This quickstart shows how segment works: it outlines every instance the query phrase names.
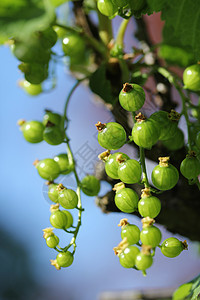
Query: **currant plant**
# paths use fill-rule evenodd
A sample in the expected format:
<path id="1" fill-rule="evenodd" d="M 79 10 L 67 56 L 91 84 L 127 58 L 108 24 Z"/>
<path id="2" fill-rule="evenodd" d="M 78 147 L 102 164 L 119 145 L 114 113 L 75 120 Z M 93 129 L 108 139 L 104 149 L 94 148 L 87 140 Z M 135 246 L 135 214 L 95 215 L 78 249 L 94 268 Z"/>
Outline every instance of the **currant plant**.
<path id="1" fill-rule="evenodd" d="M 114 249 L 122 267 L 140 270 L 146 275 L 146 270 L 152 266 L 155 253 L 159 247 L 164 256 L 171 258 L 177 256 L 187 248 L 187 243 L 180 241 L 174 237 L 162 241 L 162 235 L 158 227 L 154 225 L 155 221 L 162 223 L 160 213 L 168 204 L 160 205 L 164 198 L 169 202 L 169 192 L 185 190 L 188 182 L 188 193 L 181 192 L 191 196 L 191 185 L 196 194 L 200 186 L 199 180 L 200 168 L 200 104 L 192 99 L 200 94 L 200 50 L 198 34 L 200 6 L 197 0 L 191 6 L 189 0 L 184 1 L 178 0 L 175 6 L 173 0 L 133 0 L 49 1 L 31 1 L 34 14 L 30 13 L 30 3 L 25 1 L 16 4 L 14 0 L 0 4 L 0 41 L 6 41 L 19 64 L 19 68 L 24 78 L 20 80 L 19 85 L 29 96 L 36 96 L 52 90 L 56 85 L 56 65 L 61 63 L 70 70 L 77 81 L 68 94 L 62 115 L 46 109 L 43 120 L 19 121 L 18 123 L 25 140 L 30 143 L 44 142 L 55 149 L 57 145 L 64 143 L 67 147 L 66 152 L 57 154 L 53 157 L 36 160 L 34 164 L 40 177 L 47 181 L 48 196 L 52 203 L 50 210 L 50 223 L 53 227 L 44 229 L 44 236 L 47 246 L 59 253 L 50 263 L 58 269 L 68 267 L 73 263 L 78 235 L 82 221 L 82 209 L 81 191 L 88 196 L 98 196 L 100 189 L 100 181 L 95 176 L 87 174 L 84 178 L 80 178 L 77 170 L 76 161 L 70 143 L 68 127 L 68 109 L 72 94 L 83 80 L 93 93 L 101 97 L 114 116 L 116 121 L 102 123 L 97 121 L 98 141 L 104 152 L 98 156 L 105 164 L 107 179 L 115 191 L 114 197 L 109 201 L 115 205 L 113 210 L 136 214 L 142 218 L 143 229 L 140 231 L 136 225 L 128 223 L 126 218 L 120 221 L 122 241 Z M 148 39 L 144 40 L 147 32 L 137 35 L 141 45 L 136 47 L 132 45 L 131 50 L 127 51 L 125 45 L 125 39 L 131 19 L 135 18 L 140 30 L 144 30 L 144 24 L 141 17 L 146 14 L 150 15 L 163 10 L 162 18 L 166 21 L 163 37 L 163 42 L 158 45 L 149 45 Z M 70 3 L 72 17 L 64 21 L 59 18 L 59 5 L 65 2 Z M 59 176 L 67 176 L 71 174 L 76 179 L 76 191 L 60 183 Z M 67 235 L 72 235 L 71 241 L 64 247 L 60 247 L 59 230 L 65 231 Z M 147 174 L 146 157 L 160 163 L 154 167 L 150 179 Z M 127 144 L 138 150 L 136 157 L 131 157 L 120 148 Z M 113 36 L 112 21 L 116 16 L 120 16 L 121 24 Z M 171 89 L 179 95 L 181 106 L 176 107 Z M 171 64 L 184 68 L 183 77 L 179 72 L 171 71 Z M 194 25 L 188 26 L 185 20 L 189 14 L 191 20 L 197 20 Z M 77 212 L 78 221 L 75 225 L 71 211 Z M 170 223 L 170 216 L 163 221 L 166 226 Z M 91 18 L 95 13 L 96 20 L 95 24 Z M 51 83 L 48 90 L 45 86 L 47 82 Z M 180 22 L 175 22 L 178 13 Z M 186 126 L 186 130 L 181 126 L 184 122 Z M 165 59 L 163 64 L 159 58 Z M 56 228 L 56 235 L 52 232 Z"/>

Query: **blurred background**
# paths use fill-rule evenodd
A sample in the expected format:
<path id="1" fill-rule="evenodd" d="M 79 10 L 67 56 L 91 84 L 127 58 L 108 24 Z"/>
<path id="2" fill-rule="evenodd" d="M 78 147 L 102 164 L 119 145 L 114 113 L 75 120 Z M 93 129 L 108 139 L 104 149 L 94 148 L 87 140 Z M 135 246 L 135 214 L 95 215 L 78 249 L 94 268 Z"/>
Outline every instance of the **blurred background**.
<path id="1" fill-rule="evenodd" d="M 0 243 L 0 300 L 9 299 L 33 299 L 84 300 L 107 299 L 136 299 L 132 296 L 143 291 L 159 289 L 172 291 L 180 285 L 198 275 L 200 267 L 200 262 L 197 244 L 188 241 L 190 251 L 183 251 L 179 257 L 171 259 L 165 257 L 157 250 L 153 266 L 147 271 L 147 277 L 143 277 L 142 273 L 134 270 L 124 269 L 120 264 L 112 249 L 120 242 L 120 230 L 118 226 L 119 220 L 127 215 L 117 213 L 103 214 L 100 209 L 96 206 L 94 197 L 82 196 L 84 210 L 82 223 L 77 242 L 77 248 L 74 263 L 68 268 L 58 271 L 50 265 L 50 259 L 55 259 L 56 255 L 53 250 L 47 247 L 42 235 L 42 229 L 50 226 L 49 218 L 50 214 L 49 209 L 50 205 L 43 180 L 39 177 L 32 163 L 36 159 L 50 158 L 65 151 L 65 146 L 50 146 L 44 142 L 37 144 L 28 144 L 24 139 L 17 125 L 18 119 L 35 120 L 42 120 L 45 108 L 62 114 L 66 98 L 75 81 L 70 75 L 69 71 L 62 64 L 58 64 L 56 69 L 57 85 L 54 90 L 35 97 L 28 96 L 19 87 L 17 82 L 22 77 L 17 67 L 18 63 L 8 47 L 1 46 L 0 51 L 1 64 L 0 75 L 0 87 L 1 105 L 0 110 L 1 160 L 1 187 L 0 232 L 1 236 Z M 94 125 L 97 121 L 107 122 L 113 117 L 100 101 L 96 101 L 94 96 L 83 83 L 78 88 L 73 95 L 69 106 L 68 115 L 70 119 L 69 132 L 72 149 L 76 157 L 79 173 L 81 177 L 88 173 L 92 173 L 98 154 L 103 151 L 97 142 L 96 129 Z M 75 185 L 73 176 L 69 175 L 57 180 L 71 187 Z M 142 228 L 140 219 L 134 216 L 128 216 L 128 221 Z M 56 233 L 62 241 L 63 245 L 68 243 L 70 238 L 67 234 L 61 235 L 57 229 Z M 102 183 L 100 195 L 104 194 L 110 189 L 107 183 Z M 164 239 L 173 235 L 160 226 Z M 133 21 L 129 25 L 129 33 L 131 37 L 136 25 Z M 134 153 L 125 145 L 122 149 L 134 157 Z M 127 47 L 137 42 L 133 37 L 127 43 Z M 118 26 L 120 19 L 116 17 L 114 28 Z M 149 174 L 154 165 L 148 164 Z M 115 298 L 110 292 L 119 293 Z M 184 237 L 174 236 L 184 241 Z"/>

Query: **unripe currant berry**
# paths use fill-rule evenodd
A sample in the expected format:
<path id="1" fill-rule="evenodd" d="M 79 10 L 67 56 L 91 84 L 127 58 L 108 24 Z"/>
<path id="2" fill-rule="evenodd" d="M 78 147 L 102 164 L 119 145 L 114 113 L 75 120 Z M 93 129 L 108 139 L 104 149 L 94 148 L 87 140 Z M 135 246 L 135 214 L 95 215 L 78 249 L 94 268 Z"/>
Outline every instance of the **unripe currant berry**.
<path id="1" fill-rule="evenodd" d="M 79 34 L 75 33 L 67 33 L 63 38 L 62 44 L 62 48 L 65 55 L 69 56 L 71 58 L 80 57 L 81 59 L 84 55 L 86 48 L 85 40 Z"/>
<path id="2" fill-rule="evenodd" d="M 58 203 L 59 192 L 58 188 L 58 184 L 52 183 L 50 185 L 49 183 L 48 190 L 48 195 L 49 199 L 53 202 Z"/>
<path id="3" fill-rule="evenodd" d="M 161 190 L 169 190 L 173 188 L 177 183 L 179 178 L 179 173 L 177 169 L 172 165 L 168 163 L 169 159 L 169 157 L 159 157 L 159 165 L 158 165 L 153 169 L 151 177 L 152 179 L 152 181 L 155 187 Z"/>
<path id="4" fill-rule="evenodd" d="M 132 131 L 133 140 L 137 146 L 149 149 L 158 141 L 160 134 L 160 128 L 157 123 L 153 120 L 149 119 L 146 119 L 146 117 L 140 113 L 135 117 L 137 121 L 134 125 Z"/>
<path id="5" fill-rule="evenodd" d="M 161 251 L 163 254 L 164 255 L 170 258 L 172 258 L 178 256 L 182 251 L 187 249 L 187 245 L 186 241 L 182 242 L 177 239 L 177 238 L 172 237 L 170 238 L 166 238 L 168 239 L 164 240 L 161 246 Z"/>
<path id="6" fill-rule="evenodd" d="M 42 123 L 37 121 L 27 121 L 27 122 L 23 120 L 19 120 L 18 123 L 25 139 L 27 141 L 31 143 L 38 143 L 42 141 L 43 141 L 43 135 L 44 127 Z"/>
<path id="7" fill-rule="evenodd" d="M 185 69 L 183 75 L 184 88 L 189 89 L 193 91 L 200 91 L 200 64 L 196 64 L 191 66 L 190 66 Z"/>
<path id="8" fill-rule="evenodd" d="M 73 218 L 72 214 L 68 211 L 66 210 L 62 210 L 62 212 L 66 214 L 67 218 L 67 225 L 65 226 L 65 230 L 66 229 L 70 228 L 73 224 Z"/>
<path id="9" fill-rule="evenodd" d="M 135 264 L 138 269 L 144 271 L 149 268 L 150 268 L 153 262 L 153 258 L 152 258 L 151 254 L 147 254 L 140 252 L 136 257 Z"/>
<path id="10" fill-rule="evenodd" d="M 62 187 L 64 188 L 61 188 L 58 199 L 61 206 L 66 209 L 73 209 L 77 207 L 78 201 L 78 197 L 76 192 L 71 189 L 69 189 Z"/>
<path id="11" fill-rule="evenodd" d="M 119 179 L 118 170 L 118 166 L 119 168 L 120 161 L 124 161 L 124 162 L 129 159 L 131 159 L 125 154 L 121 152 L 117 152 L 108 156 L 108 157 L 105 162 L 105 168 L 106 174 L 110 177 L 114 179 Z M 120 160 L 118 159 L 120 156 Z"/>
<path id="12" fill-rule="evenodd" d="M 171 138 L 167 140 L 162 141 L 162 144 L 168 149 L 172 151 L 175 151 L 181 149 L 184 145 L 184 134 L 181 129 L 177 128 L 176 131 L 175 135 Z"/>
<path id="13" fill-rule="evenodd" d="M 67 175 L 68 174 L 72 171 L 74 166 L 72 164 L 71 166 L 69 162 L 68 155 L 64 153 L 63 154 L 55 155 L 53 159 L 57 162 L 60 168 L 61 172 L 61 174 Z"/>
<path id="14" fill-rule="evenodd" d="M 22 82 L 21 80 L 19 84 L 21 88 L 22 87 L 25 92 L 31 96 L 35 96 L 40 94 L 42 92 L 42 88 L 41 84 L 32 84 L 29 82 L 25 80 L 22 80 Z"/>
<path id="15" fill-rule="evenodd" d="M 49 248 L 54 248 L 58 245 L 59 241 L 59 238 L 55 235 L 54 234 L 46 238 L 46 243 Z"/>
<path id="16" fill-rule="evenodd" d="M 66 252 L 62 252 L 58 254 L 56 258 L 57 262 L 60 267 L 69 267 L 73 262 L 74 258 L 72 253 L 68 251 Z"/>
<path id="17" fill-rule="evenodd" d="M 139 202 L 138 203 L 138 210 L 140 214 L 142 217 L 146 217 L 155 218 L 160 212 L 161 208 L 161 204 L 160 200 L 156 197 L 152 196 L 149 189 L 147 188 L 145 188 L 142 192 L 141 198 Z"/>
<path id="18" fill-rule="evenodd" d="M 40 176 L 44 179 L 50 181 L 52 181 L 58 177 L 60 173 L 60 169 L 58 164 L 52 159 L 46 158 L 48 159 L 42 159 L 44 160 L 34 162 L 35 165 Z"/>
<path id="19" fill-rule="evenodd" d="M 196 156 L 195 152 L 191 151 L 181 163 L 180 167 L 180 171 L 183 176 L 188 179 L 195 179 L 200 173 L 200 163 Z"/>
<path id="20" fill-rule="evenodd" d="M 116 150 L 120 148 L 125 144 L 126 140 L 126 133 L 123 127 L 119 124 L 115 122 L 110 122 L 106 124 L 103 124 L 99 122 L 96 125 L 97 128 L 99 132 L 98 135 L 98 141 L 101 146 L 106 149 L 112 150 Z"/>
<path id="21" fill-rule="evenodd" d="M 126 161 L 121 163 L 118 168 L 118 175 L 120 180 L 125 183 L 129 184 L 133 184 L 138 182 L 141 180 L 142 170 L 139 162 L 133 159 L 130 159 Z"/>
<path id="22" fill-rule="evenodd" d="M 52 112 L 52 111 L 47 110 L 46 109 L 45 114 L 43 118 L 43 123 L 45 127 L 49 121 L 50 122 L 54 124 L 55 125 L 60 126 L 62 121 L 62 118 L 60 114 Z"/>
<path id="23" fill-rule="evenodd" d="M 54 123 L 48 122 L 44 130 L 43 134 L 43 138 L 48 144 L 53 145 L 58 145 L 62 143 L 64 139 L 64 134 L 62 130 L 61 130 L 59 126 L 52 124 Z"/>
<path id="24" fill-rule="evenodd" d="M 152 114 L 149 119 L 154 120 L 157 124 L 157 125 L 160 129 L 160 133 L 159 140 L 165 141 L 171 138 L 176 134 L 178 122 L 180 118 L 180 114 L 176 112 L 173 110 L 169 113 L 165 111 L 158 111 Z"/>
<path id="25" fill-rule="evenodd" d="M 134 246 L 129 246 L 126 248 L 120 253 L 119 258 L 120 264 L 125 268 L 132 268 L 136 265 L 135 264 L 136 257 L 139 253 L 140 252 L 138 248 Z"/>
<path id="26" fill-rule="evenodd" d="M 123 189 L 119 189 L 116 194 L 114 199 L 116 205 L 122 212 L 131 213 L 137 210 L 137 207 L 139 198 L 136 192 L 133 190 L 129 188 L 121 188 Z"/>
<path id="27" fill-rule="evenodd" d="M 125 83 L 119 95 L 119 101 L 122 107 L 126 110 L 132 112 L 134 112 L 138 110 L 144 105 L 145 99 L 145 93 L 142 87 L 136 84 L 133 84 Z"/>
<path id="28" fill-rule="evenodd" d="M 156 227 L 152 225 L 144 228 L 143 228 L 140 234 L 140 239 L 142 243 L 142 244 L 150 246 L 153 248 L 157 247 L 160 243 L 161 241 L 162 235 L 159 229 Z"/>
<path id="29" fill-rule="evenodd" d="M 127 242 L 130 246 L 131 245 L 138 243 L 140 238 L 140 232 L 139 228 L 136 225 L 130 224 L 129 223 L 124 226 L 122 226 L 121 235 L 121 237 L 122 239 L 127 238 Z"/>
<path id="30" fill-rule="evenodd" d="M 98 195 L 98 194 L 100 190 L 100 182 L 95 176 L 91 175 L 86 175 L 81 182 L 81 189 L 85 195 L 86 194 L 88 196 L 94 196 Z"/>
<path id="31" fill-rule="evenodd" d="M 66 226 L 68 222 L 67 217 L 67 215 L 61 211 L 60 210 L 56 210 L 51 213 L 50 220 L 51 225 L 56 228 L 60 229 L 64 229 Z"/>
<path id="32" fill-rule="evenodd" d="M 110 17 L 114 15 L 117 11 L 118 10 L 116 5 L 115 5 L 113 1 L 109 0 L 98 0 L 97 3 L 98 10 L 104 15 Z"/>

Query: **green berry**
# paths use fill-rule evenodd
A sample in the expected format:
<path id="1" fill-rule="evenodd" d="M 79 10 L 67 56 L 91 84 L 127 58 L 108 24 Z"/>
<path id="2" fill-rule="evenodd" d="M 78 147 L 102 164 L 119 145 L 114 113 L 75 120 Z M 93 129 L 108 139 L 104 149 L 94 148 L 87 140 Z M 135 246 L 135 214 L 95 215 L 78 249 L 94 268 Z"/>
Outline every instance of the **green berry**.
<path id="1" fill-rule="evenodd" d="M 52 212 L 50 218 L 50 222 L 53 227 L 60 229 L 64 229 L 66 226 L 68 222 L 67 217 L 67 215 L 61 211 L 59 210 L 55 210 L 57 211 Z"/>
<path id="2" fill-rule="evenodd" d="M 176 238 L 172 237 L 163 241 L 162 245 L 161 246 L 161 251 L 163 254 L 164 255 L 170 258 L 176 257 L 177 256 L 183 251 L 185 247 L 183 243 Z"/>
<path id="3" fill-rule="evenodd" d="M 73 218 L 72 214 L 68 211 L 66 210 L 62 210 L 62 212 L 66 214 L 67 218 L 68 221 L 66 227 L 65 225 L 65 229 L 66 229 L 70 228 L 73 224 Z"/>
<path id="4" fill-rule="evenodd" d="M 48 76 L 48 65 L 40 64 L 33 63 L 35 64 L 29 63 L 23 63 L 18 66 L 18 67 L 25 75 L 25 79 L 32 84 L 36 84 L 35 85 L 39 84 L 45 80 Z"/>
<path id="5" fill-rule="evenodd" d="M 62 252 L 58 254 L 56 258 L 57 262 L 60 267 L 69 267 L 73 262 L 74 258 L 72 253 L 68 251 L 66 252 Z"/>
<path id="6" fill-rule="evenodd" d="M 125 83 L 119 95 L 119 101 L 122 107 L 126 110 L 132 112 L 134 112 L 138 110 L 144 105 L 145 99 L 145 93 L 142 87 L 136 84 L 133 84 Z"/>
<path id="7" fill-rule="evenodd" d="M 132 245 L 138 243 L 140 239 L 140 232 L 139 228 L 135 225 L 131 224 L 126 224 L 126 225 L 122 227 L 121 233 L 121 237 L 122 239 L 127 238 L 127 241 L 129 245 Z"/>
<path id="8" fill-rule="evenodd" d="M 139 182 L 141 179 L 142 171 L 139 162 L 133 159 L 130 159 L 126 161 L 121 163 L 118 168 L 118 175 L 121 181 L 128 184 L 133 184 Z"/>
<path id="9" fill-rule="evenodd" d="M 140 234 L 140 239 L 142 243 L 142 244 L 150 246 L 153 248 L 157 247 L 160 243 L 161 241 L 162 235 L 159 229 L 156 227 L 152 225 L 142 229 L 141 233 Z"/>
<path id="10" fill-rule="evenodd" d="M 119 124 L 115 122 L 110 122 L 106 124 L 99 123 L 96 125 L 99 132 L 98 135 L 98 141 L 100 145 L 104 148 L 111 150 L 116 150 L 120 148 L 125 144 L 126 140 L 126 133 L 123 127 Z"/>
<path id="11" fill-rule="evenodd" d="M 53 183 L 49 185 L 48 190 L 48 196 L 52 202 L 58 203 L 59 192 L 58 189 L 58 185 L 54 183 Z"/>
<path id="12" fill-rule="evenodd" d="M 34 96 L 38 95 L 42 92 L 42 88 L 41 84 L 32 84 L 29 82 L 25 80 L 23 80 L 20 84 L 22 88 L 23 88 L 26 93 L 32 96 Z"/>
<path id="13" fill-rule="evenodd" d="M 58 38 L 62 38 L 63 40 L 64 35 L 65 37 L 67 33 L 66 29 L 63 28 L 59 26 L 55 25 L 54 27 L 53 25 L 53 29 L 56 33 Z"/>
<path id="14" fill-rule="evenodd" d="M 118 10 L 116 5 L 110 0 L 97 0 L 97 6 L 99 11 L 104 15 L 110 17 L 114 15 L 117 11 Z"/>
<path id="15" fill-rule="evenodd" d="M 61 172 L 61 174 L 65 174 L 65 175 L 70 173 L 72 171 L 73 167 L 74 166 L 70 165 L 68 157 L 68 155 L 64 153 L 62 154 L 56 155 L 54 158 L 54 159 L 58 164 L 60 168 Z"/>
<path id="16" fill-rule="evenodd" d="M 150 119 L 146 119 L 143 115 L 139 114 L 137 119 L 137 121 L 134 125 L 132 131 L 133 140 L 137 146 L 145 148 L 149 149 L 158 141 L 160 134 L 160 128 L 155 121 L 154 121 Z"/>
<path id="17" fill-rule="evenodd" d="M 133 268 L 135 265 L 135 261 L 136 257 L 139 253 L 140 252 L 138 248 L 134 246 L 129 246 L 126 248 L 120 253 L 119 258 L 120 264 L 125 268 Z"/>
<path id="18" fill-rule="evenodd" d="M 62 143 L 64 139 L 64 134 L 62 130 L 57 126 L 51 123 L 51 125 L 46 127 L 44 130 L 43 134 L 43 138 L 48 144 L 53 145 L 58 145 Z"/>
<path id="19" fill-rule="evenodd" d="M 168 163 L 169 157 L 161 157 L 159 158 L 160 162 L 159 165 L 158 165 L 153 169 L 151 179 L 152 177 L 152 181 L 155 187 L 161 190 L 169 190 L 173 188 L 177 183 L 179 178 L 179 173 L 177 169 L 172 165 Z"/>
<path id="20" fill-rule="evenodd" d="M 141 252 L 136 256 L 135 264 L 138 269 L 144 271 L 149 268 L 150 268 L 153 262 L 153 259 L 151 255 L 147 255 Z"/>
<path id="21" fill-rule="evenodd" d="M 78 201 L 78 197 L 76 192 L 71 189 L 64 188 L 64 189 L 60 191 L 58 200 L 61 206 L 66 209 L 73 209 L 77 207 Z"/>
<path id="22" fill-rule="evenodd" d="M 172 151 L 175 151 L 181 149 L 184 145 L 184 133 L 178 128 L 177 127 L 175 135 L 171 138 L 167 140 L 163 141 L 162 142 L 163 145 L 168 149 Z"/>
<path id="23" fill-rule="evenodd" d="M 129 188 L 123 188 L 118 191 L 115 196 L 115 203 L 116 205 L 122 212 L 131 213 L 137 210 L 137 206 L 139 197 L 138 197 L 137 193 L 133 190 Z"/>
<path id="24" fill-rule="evenodd" d="M 58 245 L 59 241 L 59 239 L 56 235 L 52 235 L 46 238 L 46 243 L 49 248 L 54 248 Z"/>
<path id="25" fill-rule="evenodd" d="M 49 111 L 47 110 L 43 118 L 43 123 L 45 127 L 49 121 L 50 122 L 54 124 L 55 125 L 60 126 L 62 121 L 62 118 L 60 114 L 52 112 L 53 111 Z"/>
<path id="26" fill-rule="evenodd" d="M 43 141 L 43 135 L 44 127 L 42 123 L 37 121 L 28 121 L 23 123 L 20 128 L 26 141 L 30 142 L 31 143 L 38 143 L 42 141 Z"/>
<path id="27" fill-rule="evenodd" d="M 37 37 L 40 44 L 44 49 L 48 49 L 53 47 L 55 44 L 57 40 L 57 35 L 55 31 L 52 27 L 48 27 L 48 28 L 42 31 L 39 31 L 35 32 L 36 37 Z"/>
<path id="28" fill-rule="evenodd" d="M 36 166 L 38 172 L 41 177 L 46 180 L 51 181 L 52 181 L 58 177 L 60 173 L 60 169 L 58 164 L 52 159 L 47 158 L 49 159 L 44 159 L 38 162 Z"/>
<path id="29" fill-rule="evenodd" d="M 188 179 L 195 179 L 200 173 L 200 163 L 198 159 L 194 156 L 195 157 L 189 156 L 182 161 L 182 162 L 180 166 L 180 171 L 183 176 Z"/>
<path id="30" fill-rule="evenodd" d="M 89 196 L 94 196 L 98 195 L 98 194 L 100 190 L 100 182 L 95 176 L 91 175 L 87 175 L 86 178 L 85 176 L 81 182 L 81 188 L 84 194 L 88 195 Z"/>
<path id="31" fill-rule="evenodd" d="M 126 160 L 130 158 L 125 154 L 121 152 L 117 152 L 112 154 L 108 157 L 108 158 L 105 163 L 105 170 L 108 176 L 114 179 L 119 179 L 118 170 L 119 165 L 120 163 L 117 159 L 118 156 L 121 155 L 121 159 L 125 161 Z"/>
<path id="32" fill-rule="evenodd" d="M 79 34 L 73 33 L 67 33 L 63 38 L 62 45 L 63 51 L 65 54 L 66 55 L 73 58 L 80 57 L 82 58 L 83 57 L 86 50 L 86 46 L 85 41 Z"/>
<path id="33" fill-rule="evenodd" d="M 191 66 L 190 66 L 185 69 L 183 75 L 183 79 L 184 85 L 186 89 L 189 89 L 193 91 L 200 91 L 200 64 L 196 64 Z"/>
<path id="34" fill-rule="evenodd" d="M 141 198 L 139 202 L 138 203 L 138 210 L 141 216 L 143 217 L 147 217 L 154 218 L 160 213 L 161 207 L 161 203 L 159 199 L 158 198 L 151 195 L 150 192 L 144 190 L 141 196 Z"/>

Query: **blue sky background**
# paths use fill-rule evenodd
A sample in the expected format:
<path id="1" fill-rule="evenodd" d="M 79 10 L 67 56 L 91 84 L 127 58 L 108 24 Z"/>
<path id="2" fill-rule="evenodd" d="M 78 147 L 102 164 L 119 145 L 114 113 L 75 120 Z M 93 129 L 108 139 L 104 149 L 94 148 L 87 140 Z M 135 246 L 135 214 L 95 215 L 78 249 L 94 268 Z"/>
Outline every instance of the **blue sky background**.
<path id="1" fill-rule="evenodd" d="M 18 62 L 7 47 L 0 47 L 1 66 L 0 73 L 0 111 L 1 169 L 1 195 L 0 226 L 3 228 L 25 247 L 29 256 L 32 271 L 36 281 L 50 293 L 56 293 L 56 299 L 79 300 L 92 300 L 97 299 L 100 292 L 107 290 L 117 290 L 142 289 L 164 287 L 176 287 L 180 284 L 196 276 L 200 268 L 200 262 L 196 245 L 189 242 L 189 251 L 184 251 L 179 257 L 172 259 L 164 257 L 158 249 L 156 254 L 154 264 L 149 270 L 146 278 L 138 271 L 123 269 L 114 255 L 112 248 L 120 242 L 120 230 L 117 225 L 124 214 L 103 214 L 94 202 L 94 198 L 85 196 L 82 197 L 85 210 L 83 214 L 83 223 L 77 241 L 78 245 L 73 265 L 69 268 L 58 271 L 50 265 L 49 260 L 56 257 L 56 253 L 47 247 L 42 236 L 42 229 L 49 226 L 49 203 L 43 195 L 44 182 L 38 175 L 36 170 L 32 164 L 36 158 L 40 159 L 51 157 L 65 150 L 65 146 L 51 146 L 43 142 L 39 144 L 29 144 L 24 140 L 21 132 L 16 124 L 18 119 L 23 118 L 27 120 L 42 120 L 45 108 L 51 109 L 62 114 L 66 97 L 75 82 L 61 64 L 57 68 L 58 82 L 55 90 L 37 97 L 28 97 L 17 85 L 17 80 L 23 77 L 17 68 Z M 79 165 L 83 164 L 77 152 L 87 144 L 93 151 L 93 157 L 87 169 L 84 165 L 84 172 L 91 172 L 91 167 L 97 154 L 102 151 L 95 138 L 96 130 L 94 124 L 98 121 L 107 121 L 110 117 L 110 113 L 99 103 L 95 103 L 93 96 L 86 86 L 81 85 L 74 93 L 69 106 L 69 116 L 71 120 L 69 128 L 69 134 L 73 151 L 79 160 Z M 141 228 L 140 219 L 131 215 L 128 220 Z M 102 196 L 109 189 L 108 184 L 102 184 L 101 191 Z M 158 227 L 162 229 L 163 239 L 171 236 L 163 227 Z M 73 179 L 70 175 L 64 182 L 73 186 Z M 58 235 L 67 242 L 70 238 L 66 235 L 60 235 L 57 230 Z M 42 299 L 51 299 L 44 295 Z"/>

